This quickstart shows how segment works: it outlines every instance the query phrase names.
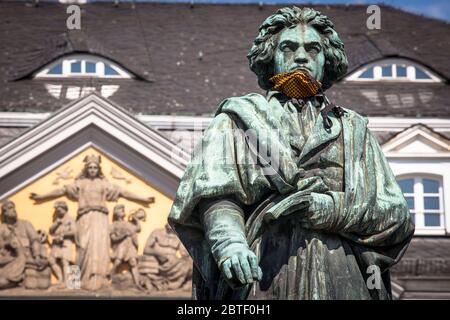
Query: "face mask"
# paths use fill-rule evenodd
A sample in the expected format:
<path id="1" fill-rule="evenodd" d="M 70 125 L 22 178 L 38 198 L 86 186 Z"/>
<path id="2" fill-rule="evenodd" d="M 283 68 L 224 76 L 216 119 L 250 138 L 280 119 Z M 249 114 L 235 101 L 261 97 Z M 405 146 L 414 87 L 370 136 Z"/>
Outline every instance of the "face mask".
<path id="1" fill-rule="evenodd" d="M 281 92 L 287 96 L 291 98 L 295 98 L 297 99 L 310 97 L 315 95 L 319 92 L 321 85 L 322 84 L 313 78 L 306 72 L 299 70 L 294 70 L 296 71 L 285 73 L 281 73 L 274 76 L 269 80 L 274 84 L 273 89 Z"/>

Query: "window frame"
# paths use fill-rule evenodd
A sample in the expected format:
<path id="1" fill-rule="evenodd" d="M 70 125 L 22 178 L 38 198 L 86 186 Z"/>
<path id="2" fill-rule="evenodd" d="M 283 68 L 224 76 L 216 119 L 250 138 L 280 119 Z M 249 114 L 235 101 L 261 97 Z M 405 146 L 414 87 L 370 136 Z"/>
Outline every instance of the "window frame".
<path id="1" fill-rule="evenodd" d="M 384 59 L 374 62 L 370 63 L 360 68 L 348 76 L 345 80 L 348 81 L 367 81 L 371 82 L 378 81 L 407 82 L 420 83 L 441 82 L 443 80 L 436 75 L 426 67 L 418 63 L 405 59 Z M 430 79 L 417 79 L 416 74 L 416 68 L 422 70 Z M 391 76 L 382 76 L 382 68 L 387 65 L 391 65 Z M 373 68 L 373 78 L 360 78 L 361 75 L 370 68 Z M 405 77 L 397 75 L 397 67 L 399 66 L 406 67 L 406 75 Z"/>
<path id="2" fill-rule="evenodd" d="M 74 54 L 74 55 L 65 56 L 58 59 L 47 65 L 36 73 L 34 77 L 37 78 L 102 78 L 125 79 L 129 79 L 133 76 L 115 63 L 107 59 L 93 55 Z M 81 61 L 81 72 L 71 72 L 71 64 L 77 61 Z M 54 67 L 61 63 L 62 65 L 62 74 L 49 74 L 49 71 Z M 105 65 L 107 64 L 115 71 L 119 74 L 116 75 L 105 75 Z M 86 72 L 86 62 L 91 62 L 95 63 L 95 72 Z"/>
<path id="3" fill-rule="evenodd" d="M 396 177 L 397 183 L 402 180 L 413 179 L 413 193 L 403 193 L 404 197 L 413 197 L 414 201 L 414 208 L 409 211 L 414 214 L 415 218 L 415 235 L 440 235 L 445 234 L 446 228 L 446 222 L 443 183 L 443 177 L 436 175 L 418 173 L 416 174 L 412 174 L 400 175 Z M 439 213 L 440 226 L 425 226 L 425 213 Z M 425 179 L 432 180 L 438 182 L 439 186 L 438 193 L 425 193 L 423 181 Z M 432 197 L 439 197 L 439 209 L 425 209 L 424 203 L 427 196 Z"/>

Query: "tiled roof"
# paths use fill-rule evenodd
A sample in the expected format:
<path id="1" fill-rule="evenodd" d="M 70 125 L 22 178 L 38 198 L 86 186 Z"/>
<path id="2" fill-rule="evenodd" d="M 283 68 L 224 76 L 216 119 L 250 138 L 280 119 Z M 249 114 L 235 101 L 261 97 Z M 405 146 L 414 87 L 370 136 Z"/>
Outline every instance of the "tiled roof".
<path id="1" fill-rule="evenodd" d="M 44 112 L 56 110 L 69 102 L 67 92 L 72 86 L 81 92 L 94 88 L 99 91 L 110 85 L 120 86 L 110 98 L 131 112 L 149 114 L 212 114 L 220 101 L 227 97 L 260 91 L 254 74 L 249 70 L 246 55 L 262 21 L 281 6 L 235 5 L 215 5 L 199 4 L 192 7 L 188 4 L 125 3 L 115 7 L 110 3 L 82 5 L 81 31 L 67 31 L 66 26 L 66 5 L 41 3 L 37 8 L 20 2 L 0 3 L 0 39 L 2 46 L 0 53 L 0 111 L 21 111 Z M 386 6 L 382 6 L 382 30 L 369 31 L 366 27 L 366 6 L 362 5 L 313 5 L 332 19 L 345 44 L 349 59 L 349 73 L 367 63 L 384 57 L 401 56 L 422 63 L 445 79 L 446 83 L 411 84 L 351 83 L 342 82 L 329 89 L 328 94 L 336 103 L 353 109 L 365 115 L 423 117 L 450 117 L 450 91 L 447 83 L 450 78 L 450 64 L 447 57 L 450 47 L 449 25 L 444 22 L 411 14 Z M 82 52 L 98 54 L 114 61 L 139 77 L 132 80 L 69 79 L 64 81 L 56 80 L 33 79 L 28 77 L 40 67 L 60 56 L 73 52 Z M 56 92 L 49 89 L 60 86 Z"/>
<path id="2" fill-rule="evenodd" d="M 441 276 L 443 275 L 450 276 L 450 238 L 446 237 L 415 237 L 412 240 L 405 254 L 398 264 L 392 269 L 393 273 L 399 275 L 421 276 L 425 275 L 434 276 Z"/>

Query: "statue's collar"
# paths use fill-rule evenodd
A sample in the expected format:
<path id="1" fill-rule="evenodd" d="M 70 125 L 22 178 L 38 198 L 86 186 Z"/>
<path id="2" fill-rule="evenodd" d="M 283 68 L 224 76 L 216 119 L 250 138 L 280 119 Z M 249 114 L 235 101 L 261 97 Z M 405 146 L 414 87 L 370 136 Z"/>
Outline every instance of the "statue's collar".
<path id="1" fill-rule="evenodd" d="M 266 93 L 266 98 L 269 103 L 271 99 L 276 99 L 283 105 L 287 102 L 292 100 L 296 100 L 296 105 L 300 104 L 301 105 L 308 103 L 306 102 L 311 102 L 313 106 L 317 107 L 321 107 L 324 101 L 324 97 L 323 94 L 318 94 L 314 96 L 302 99 L 295 99 L 288 97 L 282 93 L 278 91 L 274 90 L 268 90 L 267 95 Z M 303 103 L 300 102 L 303 101 Z"/>

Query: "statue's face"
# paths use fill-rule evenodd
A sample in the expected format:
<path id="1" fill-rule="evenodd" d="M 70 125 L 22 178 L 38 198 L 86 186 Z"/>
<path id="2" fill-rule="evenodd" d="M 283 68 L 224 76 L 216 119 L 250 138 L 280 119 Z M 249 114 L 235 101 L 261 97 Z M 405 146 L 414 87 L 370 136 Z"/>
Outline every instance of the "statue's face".
<path id="1" fill-rule="evenodd" d="M 123 207 L 119 207 L 115 209 L 115 215 L 118 219 L 123 220 L 123 219 L 125 216 L 125 212 Z"/>
<path id="2" fill-rule="evenodd" d="M 37 232 L 38 234 L 39 242 L 43 244 L 47 242 L 48 236 L 46 232 L 42 230 L 38 230 Z"/>
<path id="3" fill-rule="evenodd" d="M 89 163 L 87 168 L 88 174 L 90 178 L 94 178 L 98 176 L 99 168 L 99 166 L 95 163 Z"/>
<path id="4" fill-rule="evenodd" d="M 9 202 L 5 204 L 2 209 L 3 209 L 3 217 L 9 221 L 15 221 L 17 218 L 17 212 L 16 212 L 14 203 L 10 202 Z"/>
<path id="5" fill-rule="evenodd" d="M 274 74 L 290 72 L 298 69 L 306 71 L 318 81 L 322 81 L 324 72 L 325 58 L 322 46 L 322 42 L 320 34 L 311 26 L 303 24 L 299 24 L 290 28 L 288 28 L 280 32 L 277 46 L 275 50 L 274 61 Z"/>
<path id="6" fill-rule="evenodd" d="M 62 206 L 56 206 L 55 209 L 56 213 L 58 217 L 63 217 L 66 213 L 66 209 Z"/>

